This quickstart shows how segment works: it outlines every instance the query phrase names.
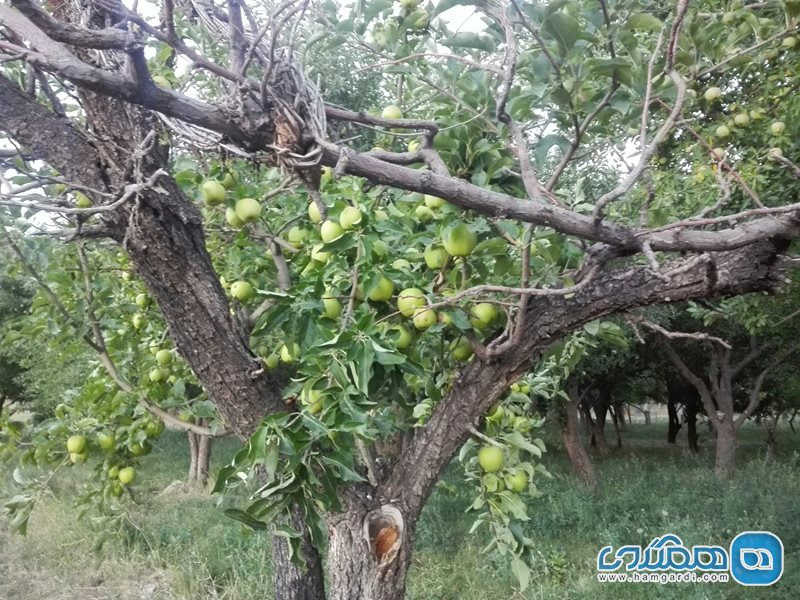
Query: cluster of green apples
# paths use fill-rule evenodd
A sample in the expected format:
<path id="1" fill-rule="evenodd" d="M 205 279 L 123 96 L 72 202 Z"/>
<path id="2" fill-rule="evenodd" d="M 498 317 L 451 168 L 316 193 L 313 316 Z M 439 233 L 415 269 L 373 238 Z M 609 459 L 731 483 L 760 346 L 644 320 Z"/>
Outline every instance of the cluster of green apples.
<path id="1" fill-rule="evenodd" d="M 201 184 L 200 189 L 201 198 L 207 206 L 212 207 L 226 205 L 225 218 L 229 226 L 239 229 L 248 223 L 257 221 L 261 217 L 262 207 L 259 201 L 253 198 L 245 197 L 228 203 L 228 191 L 236 187 L 239 183 L 239 178 L 235 171 L 226 171 L 221 181 L 214 179 L 208 179 Z"/>
<path id="2" fill-rule="evenodd" d="M 518 451 L 510 452 L 501 444 L 487 443 L 479 448 L 477 455 L 478 464 L 482 470 L 481 483 L 487 492 L 498 493 L 508 490 L 518 493 L 525 491 L 529 484 L 528 464 L 521 461 Z M 526 414 L 530 407 L 529 386 L 527 382 L 511 384 L 510 392 L 503 401 L 490 409 L 485 418 L 485 428 L 487 435 L 492 436 L 503 432 L 514 431 L 524 435 L 529 433 L 536 425 L 535 420 Z"/>
<path id="3" fill-rule="evenodd" d="M 714 137 L 721 141 L 725 141 L 738 131 L 742 131 L 755 122 L 764 120 L 766 116 L 765 110 L 757 106 L 749 110 L 741 109 L 728 117 L 724 123 L 715 128 Z M 780 138 L 784 135 L 786 128 L 786 123 L 778 119 L 769 123 L 768 132 L 774 138 Z M 724 95 L 721 87 L 713 86 L 706 89 L 703 95 L 707 102 L 712 103 L 720 101 Z M 712 149 L 713 157 L 718 161 L 724 160 L 727 154 L 724 148 L 716 147 Z M 776 146 L 768 150 L 768 157 L 773 158 L 783 156 L 781 148 Z M 704 174 L 696 172 L 695 177 L 696 182 L 703 182 Z"/>

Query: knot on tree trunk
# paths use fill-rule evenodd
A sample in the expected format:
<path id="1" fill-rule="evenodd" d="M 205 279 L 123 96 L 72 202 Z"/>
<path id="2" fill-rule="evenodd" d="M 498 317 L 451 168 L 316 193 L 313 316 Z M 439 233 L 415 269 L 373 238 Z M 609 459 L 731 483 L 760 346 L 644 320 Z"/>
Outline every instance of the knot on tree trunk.
<path id="1" fill-rule="evenodd" d="M 370 552 L 380 567 L 390 564 L 396 557 L 402 544 L 404 528 L 404 522 L 402 514 L 396 507 L 389 505 L 384 505 L 366 514 L 364 521 L 364 536 L 369 545 Z"/>

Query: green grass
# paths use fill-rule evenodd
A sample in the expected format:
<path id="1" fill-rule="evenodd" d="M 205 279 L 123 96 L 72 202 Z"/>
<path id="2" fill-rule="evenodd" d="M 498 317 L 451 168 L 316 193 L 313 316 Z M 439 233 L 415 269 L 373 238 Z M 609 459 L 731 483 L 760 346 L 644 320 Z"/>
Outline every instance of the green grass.
<path id="1" fill-rule="evenodd" d="M 513 578 L 502 556 L 479 553 L 488 541 L 483 533 L 469 535 L 470 517 L 463 512 L 470 498 L 455 464 L 447 473 L 447 486 L 438 487 L 420 522 L 407 596 L 416 600 L 482 600 L 486 598 L 570 598 L 600 600 L 645 598 L 708 599 L 793 598 L 800 596 L 800 454 L 800 434 L 781 433 L 778 457 L 766 462 L 759 430 L 754 426 L 744 427 L 738 459 L 739 470 L 735 482 L 719 483 L 712 474 L 713 455 L 707 433 L 703 450 L 698 456 L 678 448 L 665 448 L 662 426 L 632 426 L 624 434 L 625 447 L 605 457 L 592 456 L 603 483 L 600 493 L 593 494 L 577 486 L 555 439 L 544 459 L 554 478 L 540 482 L 544 496 L 530 502 L 528 534 L 537 544 L 531 587 L 523 594 L 515 591 Z M 129 533 L 107 546 L 102 561 L 92 555 L 93 535 L 73 503 L 82 484 L 76 468 L 53 480 L 53 494 L 38 504 L 26 538 L 9 535 L 0 522 L 0 598 L 12 600 L 221 598 L 239 600 L 271 598 L 271 554 L 267 536 L 250 534 L 223 516 L 214 498 L 195 493 L 158 493 L 184 474 L 189 465 L 183 435 L 168 433 L 144 461 L 137 486 L 139 503 L 131 511 Z M 671 532 L 680 535 L 685 544 L 726 544 L 737 532 L 750 529 L 772 530 L 782 538 L 786 551 L 784 576 L 775 587 L 759 589 L 727 585 L 600 584 L 596 581 L 594 566 L 597 550 L 603 545 L 646 544 L 655 536 Z M 220 466 L 237 449 L 234 440 L 223 440 L 214 448 L 214 467 Z"/>

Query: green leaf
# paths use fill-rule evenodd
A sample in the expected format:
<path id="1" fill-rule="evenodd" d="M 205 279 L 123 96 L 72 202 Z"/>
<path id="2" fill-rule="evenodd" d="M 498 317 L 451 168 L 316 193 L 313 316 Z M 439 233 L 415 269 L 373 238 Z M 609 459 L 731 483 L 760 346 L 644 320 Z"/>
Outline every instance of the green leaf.
<path id="1" fill-rule="evenodd" d="M 485 36 L 481 36 L 473 32 L 461 32 L 441 41 L 441 44 L 450 48 L 468 48 L 490 52 L 494 52 L 496 48 L 493 40 Z"/>
<path id="2" fill-rule="evenodd" d="M 601 324 L 599 320 L 594 320 L 584 324 L 583 328 L 586 333 L 592 336 L 596 336 L 599 333 Z"/>
<path id="3" fill-rule="evenodd" d="M 570 50 L 580 36 L 580 25 L 576 19 L 562 12 L 557 12 L 550 15 L 545 21 L 542 29 L 547 32 L 558 41 L 562 51 L 565 55 Z"/>
<path id="4" fill-rule="evenodd" d="M 524 591 L 529 586 L 530 580 L 530 569 L 526 563 L 520 557 L 515 557 L 512 559 L 511 568 L 512 572 L 519 582 L 521 591 Z"/>
<path id="5" fill-rule="evenodd" d="M 664 26 L 663 22 L 653 15 L 648 13 L 637 13 L 630 16 L 625 23 L 624 28 L 634 30 L 647 30 L 656 32 L 661 31 Z"/>
<path id="6" fill-rule="evenodd" d="M 259 531 L 267 529 L 266 523 L 253 517 L 251 514 L 239 509 L 226 509 L 224 512 L 225 516 L 241 523 L 255 531 Z"/>

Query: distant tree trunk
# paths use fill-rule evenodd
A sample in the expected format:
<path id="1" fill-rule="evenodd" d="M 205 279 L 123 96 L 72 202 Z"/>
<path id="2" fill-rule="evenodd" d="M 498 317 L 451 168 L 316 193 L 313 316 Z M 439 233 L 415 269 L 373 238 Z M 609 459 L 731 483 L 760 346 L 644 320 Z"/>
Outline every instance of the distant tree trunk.
<path id="1" fill-rule="evenodd" d="M 793 434 L 796 433 L 795 429 L 793 425 L 793 422 L 797 415 L 800 410 L 800 409 L 795 408 L 792 413 L 792 414 L 788 420 L 788 423 L 791 430 Z"/>
<path id="2" fill-rule="evenodd" d="M 624 418 L 622 414 L 624 410 L 619 407 L 610 406 L 609 409 L 611 413 L 612 421 L 615 431 L 617 442 L 617 448 L 622 448 L 622 444 L 621 431 L 622 428 L 621 423 L 624 423 Z"/>
<path id="3" fill-rule="evenodd" d="M 668 420 L 667 443 L 672 444 L 676 443 L 677 436 L 681 428 L 681 425 L 677 409 L 678 403 L 678 387 L 672 377 L 667 379 L 667 402 Z"/>
<path id="4" fill-rule="evenodd" d="M 609 399 L 605 388 L 599 388 L 599 396 L 597 400 L 593 405 L 594 413 L 594 418 L 590 420 L 592 427 L 592 446 L 596 447 L 600 454 L 605 455 L 609 453 L 609 447 L 605 435 L 605 426 L 609 405 Z M 587 412 L 591 409 L 587 405 Z"/>
<path id="5" fill-rule="evenodd" d="M 777 426 L 782 414 L 781 412 L 776 412 L 773 416 L 765 416 L 763 421 L 765 433 L 766 452 L 766 456 L 768 460 L 775 456 L 777 449 Z"/>
<path id="6" fill-rule="evenodd" d="M 207 484 L 210 465 L 210 461 L 212 445 L 212 437 L 201 435 L 190 431 L 187 433 L 189 445 L 190 463 L 187 480 L 190 485 L 204 488 Z M 201 421 L 201 425 L 205 426 L 206 421 Z"/>
<path id="7" fill-rule="evenodd" d="M 561 433 L 562 440 L 573 470 L 581 482 L 592 490 L 597 489 L 599 482 L 595 471 L 588 455 L 580 440 L 578 429 L 578 415 L 577 404 L 579 400 L 577 396 L 577 386 L 568 384 L 568 393 L 571 399 L 564 402 L 565 418 L 562 422 Z"/>
<path id="8" fill-rule="evenodd" d="M 187 477 L 187 481 L 190 485 L 194 485 L 196 482 L 197 469 L 198 453 L 198 434 L 191 431 L 187 432 L 189 449 L 190 460 L 189 471 Z"/>
<path id="9" fill-rule="evenodd" d="M 700 407 L 699 402 L 695 397 L 686 400 L 685 407 L 688 447 L 695 452 L 699 452 L 699 443 L 697 429 L 697 415 Z"/>
<path id="10" fill-rule="evenodd" d="M 736 429 L 732 420 L 727 419 L 723 419 L 717 422 L 716 427 L 717 438 L 716 440 L 715 473 L 720 479 L 729 479 L 733 477 L 735 473 L 736 467 L 735 452 L 736 454 Z"/>

